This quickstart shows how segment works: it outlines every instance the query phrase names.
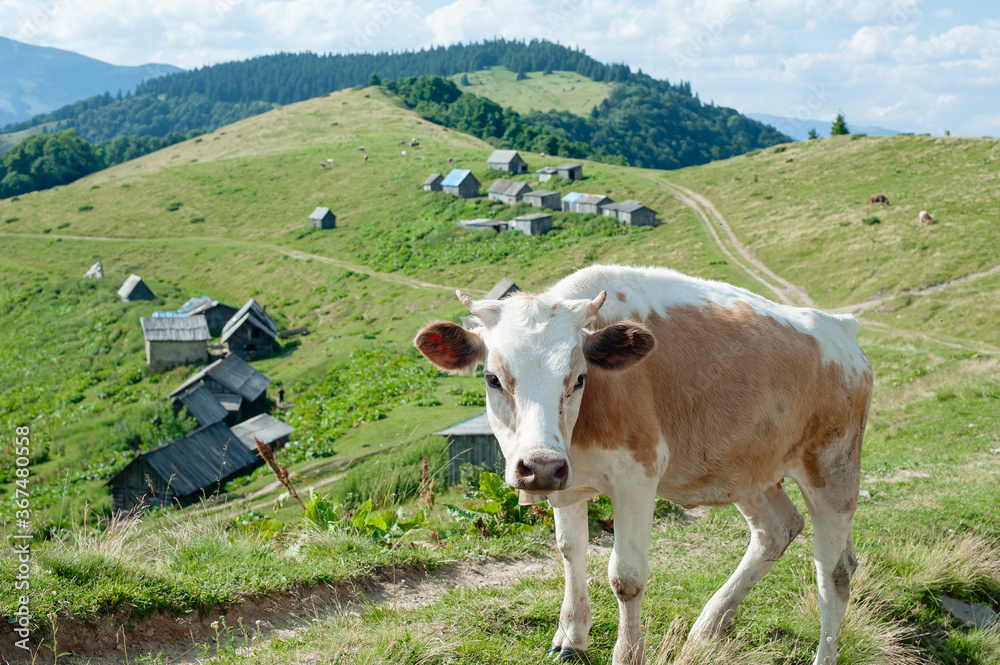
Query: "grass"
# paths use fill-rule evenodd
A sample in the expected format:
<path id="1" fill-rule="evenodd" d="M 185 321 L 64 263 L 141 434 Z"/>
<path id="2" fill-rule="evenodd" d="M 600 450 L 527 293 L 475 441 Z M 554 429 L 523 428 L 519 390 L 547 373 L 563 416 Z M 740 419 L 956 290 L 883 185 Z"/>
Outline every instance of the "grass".
<path id="1" fill-rule="evenodd" d="M 574 72 L 554 71 L 548 74 L 537 72 L 526 73 L 526 79 L 517 80 L 517 74 L 502 67 L 498 66 L 450 77 L 463 91 L 489 98 L 505 107 L 510 107 L 521 114 L 533 111 L 568 111 L 580 116 L 587 116 L 593 107 L 598 106 L 611 92 L 611 84 L 595 81 Z M 468 80 L 469 85 L 461 84 L 464 79 Z"/>
<path id="2" fill-rule="evenodd" d="M 258 116 L 54 189 L 0 202 L 4 251 L 0 261 L 0 400 L 3 429 L 30 421 L 35 445 L 32 468 L 38 525 L 61 525 L 35 548 L 35 613 L 192 612 L 239 601 L 247 594 L 286 594 L 297 585 L 369 579 L 373 572 L 412 566 L 434 569 L 456 559 L 547 551 L 542 530 L 533 540 L 454 538 L 447 548 L 384 548 L 345 530 L 319 534 L 303 524 L 298 506 L 273 507 L 280 493 L 264 470 L 226 488 L 241 501 L 149 515 L 139 525 L 109 524 L 106 478 L 129 454 L 127 437 L 167 435 L 148 423 L 193 368 L 177 368 L 155 378 L 145 374 L 138 318 L 204 293 L 237 306 L 254 295 L 283 329 L 307 327 L 310 335 L 289 339 L 281 351 L 253 364 L 284 387 L 302 440 L 327 457 L 304 457 L 290 466 L 297 485 L 347 501 L 347 492 L 391 504 L 413 490 L 416 459 L 443 457 L 443 442 L 431 433 L 482 411 L 469 397 L 482 388 L 478 377 L 421 376 L 409 340 L 424 322 L 462 315 L 454 287 L 482 294 L 505 274 L 526 289 L 540 289 L 577 268 L 597 261 L 663 265 L 752 288 L 758 283 L 718 250 L 698 216 L 673 196 L 661 172 L 585 163 L 585 180 L 559 187 L 641 200 L 657 211 L 661 226 L 624 233 L 583 216 L 561 214 L 550 237 L 462 233 L 452 221 L 493 211 L 418 188 L 427 173 L 453 166 L 484 176 L 490 145 L 420 120 L 371 89 L 340 92 Z M 938 592 L 997 606 L 1000 485 L 1000 389 L 996 358 L 997 272 L 935 290 L 924 287 L 997 265 L 995 141 L 904 137 L 810 141 L 666 175 L 710 198 L 757 257 L 827 306 L 851 305 L 878 294 L 883 303 L 865 313 L 861 341 L 876 368 L 876 387 L 863 459 L 864 491 L 854 534 L 863 562 L 841 662 L 893 663 L 916 657 L 947 665 L 996 663 L 1000 637 L 954 625 L 933 599 Z M 742 556 L 748 534 L 738 511 L 727 507 L 691 524 L 675 517 L 659 521 L 651 549 L 652 581 L 645 604 L 647 653 L 652 662 L 808 663 L 818 634 L 813 606 L 810 526 L 741 607 L 731 639 L 715 646 L 682 645 L 685 629 Z M 218 662 L 298 662 L 313 657 L 333 662 L 537 662 L 555 629 L 563 586 L 555 573 L 496 588 L 456 588 L 427 606 L 392 608 L 379 604 L 245 652 L 218 650 Z M 597 663 L 609 660 L 617 621 L 616 603 L 605 581 L 608 551 L 598 550 L 587 561 L 595 612 L 591 657 Z M 129 273 L 139 272 L 158 298 L 148 303 L 121 303 L 114 292 Z M 386 375 L 404 386 L 383 397 L 365 390 L 383 382 L 366 360 L 381 353 L 399 360 Z M 306 217 L 317 204 L 331 206 L 339 217 L 336 231 L 309 231 Z M 867 197 L 878 190 L 893 201 L 870 226 Z M 104 281 L 79 277 L 98 257 L 106 268 Z M 281 540 L 262 536 L 267 519 L 284 522 Z M 412 136 L 422 144 L 403 159 L 395 143 Z M 929 209 L 940 224 L 918 228 L 919 209 Z M 533 168 L 562 161 L 528 156 Z M 2 576 L 15 564 L 7 553 L 0 558 Z M 0 601 L 6 612 L 14 601 L 5 586 Z M 56 227 L 72 217 L 72 236 Z M 338 167 L 317 167 L 330 156 Z M 362 163 L 358 144 L 372 156 Z"/>

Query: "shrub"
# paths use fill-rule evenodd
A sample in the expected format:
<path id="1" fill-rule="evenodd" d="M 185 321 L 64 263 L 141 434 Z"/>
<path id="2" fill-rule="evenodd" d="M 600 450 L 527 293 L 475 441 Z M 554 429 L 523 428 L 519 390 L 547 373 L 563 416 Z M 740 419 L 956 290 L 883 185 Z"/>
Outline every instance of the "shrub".
<path id="1" fill-rule="evenodd" d="M 870 226 L 882 223 L 881 222 L 880 218 L 876 216 L 871 216 L 864 219 L 863 223 Z"/>

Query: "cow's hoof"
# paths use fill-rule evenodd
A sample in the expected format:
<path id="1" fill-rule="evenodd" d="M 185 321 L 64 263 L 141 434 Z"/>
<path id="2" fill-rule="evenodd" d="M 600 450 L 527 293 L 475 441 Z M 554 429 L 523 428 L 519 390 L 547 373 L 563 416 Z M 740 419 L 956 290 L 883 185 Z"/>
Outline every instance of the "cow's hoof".
<path id="1" fill-rule="evenodd" d="M 561 650 L 561 647 L 553 645 L 547 652 L 547 657 L 554 659 L 557 658 Z"/>
<path id="2" fill-rule="evenodd" d="M 559 651 L 557 656 L 555 657 L 556 661 L 561 662 L 589 663 L 585 652 L 570 648 L 564 648 Z"/>

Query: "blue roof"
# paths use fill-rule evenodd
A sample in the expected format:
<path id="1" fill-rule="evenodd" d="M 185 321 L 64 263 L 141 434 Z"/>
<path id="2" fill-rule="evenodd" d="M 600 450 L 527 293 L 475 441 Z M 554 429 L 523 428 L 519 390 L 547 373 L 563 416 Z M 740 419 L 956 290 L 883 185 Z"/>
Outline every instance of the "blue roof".
<path id="1" fill-rule="evenodd" d="M 440 184 L 443 187 L 455 187 L 460 186 L 463 181 L 471 174 L 471 170 L 467 169 L 453 169 Z"/>
<path id="2" fill-rule="evenodd" d="M 209 296 L 203 296 L 191 298 L 185 304 L 180 307 L 178 311 L 182 313 L 188 313 L 200 305 L 213 301 Z"/>
<path id="3" fill-rule="evenodd" d="M 181 318 L 189 316 L 186 312 L 172 311 L 155 311 L 151 314 L 153 318 Z"/>
<path id="4" fill-rule="evenodd" d="M 577 192 L 570 192 L 560 200 L 567 203 L 572 203 L 579 199 L 584 194 Z"/>

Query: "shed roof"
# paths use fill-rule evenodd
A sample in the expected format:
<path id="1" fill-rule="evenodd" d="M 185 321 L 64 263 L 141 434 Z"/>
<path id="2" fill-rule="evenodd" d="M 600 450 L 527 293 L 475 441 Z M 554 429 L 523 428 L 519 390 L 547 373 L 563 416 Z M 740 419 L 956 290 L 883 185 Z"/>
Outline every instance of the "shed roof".
<path id="1" fill-rule="evenodd" d="M 552 213 L 531 213 L 515 217 L 515 221 L 534 221 L 544 219 L 552 219 Z"/>
<path id="2" fill-rule="evenodd" d="M 221 481 L 229 478 L 255 464 L 258 458 L 243 446 L 224 423 L 217 423 L 207 427 L 201 428 L 181 439 L 141 454 L 154 470 L 169 483 L 172 492 L 178 496 L 190 495 L 211 487 Z"/>
<path id="3" fill-rule="evenodd" d="M 268 414 L 261 414 L 236 425 L 231 428 L 232 433 L 250 450 L 256 453 L 257 448 L 254 439 L 257 438 L 266 444 L 270 444 L 294 432 L 294 428 Z"/>
<path id="4" fill-rule="evenodd" d="M 310 220 L 322 220 L 333 213 L 331 211 L 328 207 L 317 207 L 309 217 Z"/>
<path id="5" fill-rule="evenodd" d="M 226 357 L 215 362 L 201 369 L 170 394 L 171 399 L 175 399 L 188 388 L 208 377 L 216 381 L 230 390 L 237 395 L 250 401 L 254 401 L 264 393 L 271 380 L 238 356 L 231 354 Z"/>
<path id="6" fill-rule="evenodd" d="M 226 411 L 234 413 L 239 411 L 242 405 L 243 398 L 239 395 L 232 393 L 216 393 L 216 398 Z"/>
<path id="7" fill-rule="evenodd" d="M 191 316 L 169 317 L 144 317 L 140 319 L 142 331 L 145 339 L 151 342 L 173 342 L 206 341 L 210 339 L 208 327 L 204 314 Z"/>
<path id="8" fill-rule="evenodd" d="M 487 413 L 484 411 L 483 413 L 451 426 L 435 433 L 436 435 L 445 436 L 480 435 L 494 435 L 488 419 Z"/>
<path id="9" fill-rule="evenodd" d="M 103 268 L 102 264 L 100 260 L 97 260 L 87 271 L 84 276 L 86 278 L 103 278 Z"/>
<path id="10" fill-rule="evenodd" d="M 456 187 L 461 185 L 464 180 L 471 175 L 471 170 L 467 169 L 453 169 L 444 179 L 441 183 L 442 186 Z"/>
<path id="11" fill-rule="evenodd" d="M 150 300 L 155 297 L 152 292 L 139 276 L 133 273 L 126 280 L 117 292 L 120 297 L 125 301 L 136 300 Z"/>
<path id="12" fill-rule="evenodd" d="M 524 198 L 541 198 L 553 195 L 557 195 L 558 193 L 554 191 L 541 189 L 522 194 Z"/>
<path id="13" fill-rule="evenodd" d="M 439 173 L 433 173 L 427 177 L 423 183 L 424 186 L 438 184 L 443 180 L 443 176 Z"/>
<path id="14" fill-rule="evenodd" d="M 517 151 L 515 150 L 495 150 L 490 156 L 487 161 L 491 163 L 497 162 L 508 163 L 515 159 L 521 159 Z"/>
<path id="15" fill-rule="evenodd" d="M 577 192 L 570 192 L 563 196 L 561 201 L 568 203 L 572 203 L 578 200 L 584 194 Z"/>
<path id="16" fill-rule="evenodd" d="M 550 166 L 546 166 L 536 170 L 536 173 L 543 174 L 553 174 L 557 173 L 557 168 Z"/>
<path id="17" fill-rule="evenodd" d="M 208 426 L 224 420 L 228 414 L 216 395 L 205 385 L 201 383 L 191 388 L 179 396 L 180 402 L 186 407 L 189 414 L 196 419 L 201 426 Z"/>
<path id="18" fill-rule="evenodd" d="M 510 279 L 504 275 L 487 294 L 484 299 L 491 300 L 498 300 L 507 296 L 520 290 L 518 286 Z"/>
<path id="19" fill-rule="evenodd" d="M 582 168 L 582 163 L 566 163 L 555 168 L 558 170 L 568 170 Z"/>
<path id="20" fill-rule="evenodd" d="M 618 209 L 624 212 L 634 212 L 644 208 L 649 209 L 643 204 L 637 200 L 627 200 L 618 204 Z"/>
<path id="21" fill-rule="evenodd" d="M 213 301 L 213 299 L 206 295 L 195 297 L 193 297 L 186 301 L 177 311 L 181 313 L 190 313 L 204 304 L 213 302 L 217 303 L 219 301 Z"/>
<path id="22" fill-rule="evenodd" d="M 277 327 L 275 323 L 264 311 L 252 296 L 226 323 L 223 328 L 221 341 L 226 342 L 233 333 L 247 321 L 251 321 L 253 325 L 268 333 L 271 338 L 277 337 Z"/>
<path id="23" fill-rule="evenodd" d="M 488 192 L 494 194 L 510 196 L 514 196 L 522 194 L 532 191 L 528 184 L 508 179 L 497 179 L 491 185 Z"/>
<path id="24" fill-rule="evenodd" d="M 576 199 L 576 203 L 587 204 L 601 204 L 605 202 L 611 203 L 612 201 L 609 197 L 598 194 L 584 194 Z"/>

